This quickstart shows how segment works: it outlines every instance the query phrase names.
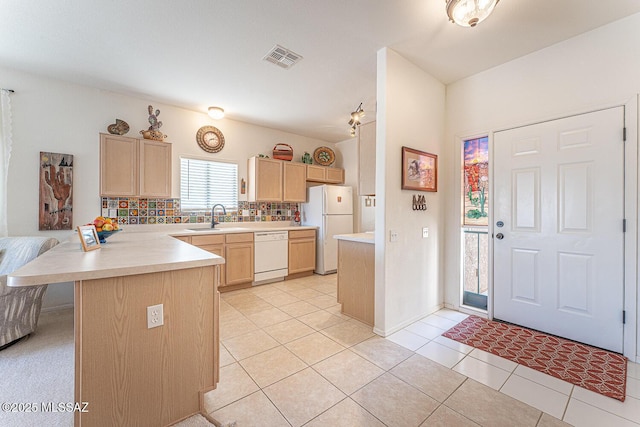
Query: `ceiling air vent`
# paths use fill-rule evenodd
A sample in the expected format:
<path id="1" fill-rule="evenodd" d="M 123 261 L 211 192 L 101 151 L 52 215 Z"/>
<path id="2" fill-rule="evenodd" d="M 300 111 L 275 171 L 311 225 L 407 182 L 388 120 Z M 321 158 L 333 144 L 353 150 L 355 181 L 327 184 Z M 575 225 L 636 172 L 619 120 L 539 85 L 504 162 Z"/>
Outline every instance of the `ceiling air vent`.
<path id="1" fill-rule="evenodd" d="M 289 69 L 303 58 L 302 56 L 287 49 L 281 46 L 276 44 L 267 54 L 263 59 L 285 69 Z"/>

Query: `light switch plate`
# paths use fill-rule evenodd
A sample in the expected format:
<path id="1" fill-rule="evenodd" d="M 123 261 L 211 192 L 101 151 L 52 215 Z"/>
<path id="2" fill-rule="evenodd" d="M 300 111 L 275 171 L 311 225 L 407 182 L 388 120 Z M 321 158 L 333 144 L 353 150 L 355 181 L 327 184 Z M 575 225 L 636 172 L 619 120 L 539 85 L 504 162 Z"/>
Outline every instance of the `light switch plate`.
<path id="1" fill-rule="evenodd" d="M 422 237 L 424 238 L 428 238 L 429 233 L 429 229 L 427 227 L 423 227 L 422 230 Z"/>

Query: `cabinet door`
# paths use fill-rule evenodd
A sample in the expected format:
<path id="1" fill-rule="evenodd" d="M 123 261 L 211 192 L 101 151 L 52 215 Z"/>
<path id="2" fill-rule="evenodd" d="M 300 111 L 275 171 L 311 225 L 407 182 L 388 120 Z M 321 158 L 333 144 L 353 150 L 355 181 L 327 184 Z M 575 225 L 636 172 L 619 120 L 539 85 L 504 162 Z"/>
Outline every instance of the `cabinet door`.
<path id="1" fill-rule="evenodd" d="M 155 197 L 166 198 L 171 197 L 171 144 L 163 142 L 150 140 L 139 140 L 139 195 L 143 197 Z"/>
<path id="2" fill-rule="evenodd" d="M 100 194 L 105 197 L 114 196 L 138 196 L 138 158 L 137 139 L 113 135 L 100 134 Z"/>
<path id="3" fill-rule="evenodd" d="M 224 244 L 207 244 L 203 245 L 196 245 L 200 248 L 207 251 L 224 258 L 225 254 L 225 248 Z M 225 264 L 219 265 L 220 269 L 220 279 L 219 286 L 225 286 Z"/>
<path id="4" fill-rule="evenodd" d="M 301 239 L 290 239 L 288 242 L 288 274 L 293 274 L 303 272 L 315 270 L 316 252 L 316 238 L 303 238 Z"/>
<path id="5" fill-rule="evenodd" d="M 311 165 L 307 165 L 307 181 L 318 182 L 324 182 L 325 180 L 325 168 L 321 166 Z"/>
<path id="6" fill-rule="evenodd" d="M 234 285 L 253 281 L 254 277 L 254 245 L 252 241 L 251 243 L 237 243 L 227 244 L 225 248 L 225 270 L 226 280 L 225 285 Z"/>
<path id="7" fill-rule="evenodd" d="M 358 139 L 358 195 L 375 195 L 376 159 L 376 121 L 364 124 L 359 126 Z"/>
<path id="8" fill-rule="evenodd" d="M 282 161 L 271 159 L 255 158 L 255 175 L 254 182 L 249 184 L 255 186 L 255 201 L 282 201 L 283 198 L 282 189 L 283 176 Z"/>
<path id="9" fill-rule="evenodd" d="M 283 201 L 288 202 L 306 202 L 306 165 L 303 163 L 297 163 L 283 162 Z"/>
<path id="10" fill-rule="evenodd" d="M 325 175 L 326 173 L 326 182 L 329 183 L 343 183 L 344 181 L 344 170 L 339 168 L 326 168 Z"/>

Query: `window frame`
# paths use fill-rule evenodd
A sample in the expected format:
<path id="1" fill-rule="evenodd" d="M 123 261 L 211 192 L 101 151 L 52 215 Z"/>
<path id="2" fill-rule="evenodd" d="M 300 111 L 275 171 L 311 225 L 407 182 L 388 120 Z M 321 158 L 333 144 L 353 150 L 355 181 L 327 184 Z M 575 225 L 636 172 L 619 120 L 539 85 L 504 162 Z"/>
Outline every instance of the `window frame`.
<path id="1" fill-rule="evenodd" d="M 223 204 L 228 214 L 233 212 L 237 212 L 239 208 L 238 182 L 239 176 L 239 166 L 237 162 L 228 160 L 214 159 L 205 158 L 187 155 L 182 155 L 180 158 L 180 189 L 181 211 L 186 212 L 208 211 L 214 204 L 221 203 L 218 199 L 226 200 Z M 223 197 L 219 198 L 208 192 L 206 198 L 208 206 L 191 206 L 189 202 L 190 198 L 184 195 L 183 190 L 183 180 L 184 176 L 183 167 L 183 161 L 206 162 L 204 163 L 231 165 L 235 167 L 235 176 L 233 180 L 231 179 L 224 181 L 223 188 L 230 185 L 230 192 L 226 195 L 230 198 L 233 190 L 233 204 L 229 204 L 227 197 Z M 195 197 L 191 199 L 199 199 Z"/>

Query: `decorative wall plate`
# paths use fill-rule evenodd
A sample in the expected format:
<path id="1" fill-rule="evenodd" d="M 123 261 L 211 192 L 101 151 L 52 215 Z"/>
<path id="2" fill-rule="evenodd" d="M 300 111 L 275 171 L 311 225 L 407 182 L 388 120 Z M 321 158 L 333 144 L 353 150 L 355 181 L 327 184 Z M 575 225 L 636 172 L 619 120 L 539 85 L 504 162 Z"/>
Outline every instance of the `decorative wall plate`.
<path id="1" fill-rule="evenodd" d="M 335 160 L 335 155 L 334 151 L 330 148 L 323 146 L 318 148 L 314 151 L 313 158 L 316 163 L 325 166 L 329 166 L 333 164 Z"/>
<path id="2" fill-rule="evenodd" d="M 196 136 L 196 140 L 201 149 L 207 152 L 212 153 L 216 153 L 222 150 L 224 146 L 225 140 L 223 135 L 220 130 L 213 126 L 202 126 L 197 132 Z"/>

